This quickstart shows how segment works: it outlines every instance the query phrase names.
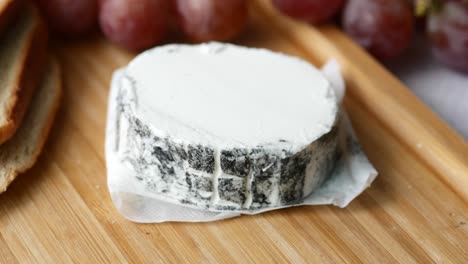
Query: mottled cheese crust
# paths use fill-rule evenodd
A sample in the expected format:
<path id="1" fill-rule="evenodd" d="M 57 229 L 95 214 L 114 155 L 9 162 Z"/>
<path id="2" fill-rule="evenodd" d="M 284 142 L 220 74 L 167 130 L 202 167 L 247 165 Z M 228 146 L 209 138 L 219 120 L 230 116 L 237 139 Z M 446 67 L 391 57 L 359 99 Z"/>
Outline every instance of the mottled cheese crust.
<path id="1" fill-rule="evenodd" d="M 130 167 L 138 180 L 148 191 L 175 203 L 211 210 L 250 210 L 294 204 L 299 202 L 319 186 L 331 172 L 339 155 L 338 144 L 338 110 L 332 87 L 313 67 L 297 59 L 263 50 L 256 50 L 216 43 L 197 46 L 171 45 L 142 54 L 147 57 L 134 60 L 113 82 L 117 89 L 115 150 L 121 162 Z M 204 85 L 203 78 L 189 78 L 191 82 L 177 81 L 178 85 L 186 84 L 186 88 L 171 85 L 172 75 L 152 72 L 165 69 L 158 64 L 165 64 L 169 70 L 181 69 L 180 78 L 184 78 L 186 64 L 180 57 L 172 60 L 173 53 L 188 53 L 187 58 L 200 64 L 198 69 L 191 69 L 191 74 L 200 74 L 223 65 L 236 63 L 240 59 L 255 61 L 259 65 L 271 63 L 285 63 L 262 71 L 257 72 L 254 79 L 250 73 L 249 64 L 229 65 L 229 70 L 236 73 L 239 82 L 234 84 L 223 82 L 223 76 L 211 76 L 222 79 L 216 82 L 219 86 L 215 88 L 204 88 L 205 96 L 198 96 L 187 92 L 187 96 L 195 97 L 193 103 L 186 98 L 179 100 L 184 94 L 180 90 Z M 238 102 L 222 104 L 212 103 L 217 100 L 224 100 L 222 91 L 227 88 L 231 96 L 237 92 L 231 90 L 241 85 L 248 81 L 253 95 L 263 94 L 257 105 L 244 105 L 246 101 L 251 104 L 257 100 L 245 100 Z M 322 102 L 311 106 L 305 102 L 285 102 L 281 100 L 288 92 L 305 93 L 293 96 L 299 100 L 308 95 L 311 102 Z M 262 124 L 270 130 L 263 135 L 258 133 L 249 138 L 246 132 L 257 124 Z M 297 79 L 297 74 L 289 75 L 277 71 L 286 66 L 284 70 L 309 72 L 314 78 Z M 244 98 L 249 95 L 249 90 L 239 89 L 240 97 Z M 285 128 L 268 122 L 290 123 L 289 127 Z M 269 87 L 255 87 L 256 77 L 259 84 L 269 83 Z M 210 113 L 205 105 L 213 106 L 213 116 L 205 117 Z M 250 113 L 240 110 L 237 114 L 232 108 L 249 109 Z M 281 85 L 289 80 L 292 88 Z M 230 53 L 218 60 L 216 56 L 223 56 L 223 52 Z M 232 128 L 226 131 L 223 124 Z M 223 118 L 224 111 L 230 118 Z M 273 79 L 266 82 L 261 79 L 268 78 Z M 162 103 L 166 108 L 157 108 Z M 147 69 L 147 73 L 141 73 L 142 69 Z M 274 77 L 281 73 L 286 76 Z M 186 118 L 201 119 L 191 121 Z M 188 115 L 183 111 L 192 111 Z M 276 104 L 279 109 L 272 109 Z M 287 118 L 294 121 L 281 120 Z M 316 111 L 311 114 L 306 111 Z"/>

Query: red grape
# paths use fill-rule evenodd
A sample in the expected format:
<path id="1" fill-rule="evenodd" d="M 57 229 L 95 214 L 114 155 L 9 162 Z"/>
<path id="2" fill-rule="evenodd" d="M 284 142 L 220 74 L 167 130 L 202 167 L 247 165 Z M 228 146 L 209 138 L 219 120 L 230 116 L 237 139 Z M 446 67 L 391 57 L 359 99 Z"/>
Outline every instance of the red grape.
<path id="1" fill-rule="evenodd" d="M 433 48 L 433 53 L 438 60 L 453 68 L 454 69 L 468 73 L 468 5 L 461 2 L 452 1 L 446 3 L 443 7 L 440 13 L 432 14 L 429 18 L 428 29 Z"/>
<path id="2" fill-rule="evenodd" d="M 161 42 L 164 38 L 169 25 L 170 3 L 168 0 L 140 0 L 136 1 L 128 0 L 101 0 L 101 8 L 99 16 L 99 21 L 103 32 L 110 40 L 130 50 L 142 50 L 153 46 Z"/>
<path id="3" fill-rule="evenodd" d="M 344 4 L 344 0 L 273 0 L 273 4 L 283 13 L 291 17 L 315 24 L 322 23 L 326 21 L 333 16 L 338 13 L 338 12 Z"/>
<path id="4" fill-rule="evenodd" d="M 414 30 L 414 24 L 412 10 L 407 0 L 349 0 L 345 6 L 343 16 L 343 23 L 344 29 L 352 38 L 378 58 L 383 59 L 389 58 L 398 55 L 409 46 Z"/>
<path id="5" fill-rule="evenodd" d="M 247 21 L 247 17 L 248 13 L 246 0 L 176 0 L 176 5 L 179 18 L 179 24 L 185 34 L 192 40 L 196 42 L 215 41 L 226 41 L 231 39 L 237 35 L 244 27 Z"/>
<path id="6" fill-rule="evenodd" d="M 73 37 L 88 33 L 96 28 L 98 7 L 97 0 L 36 0 L 38 6 L 51 28 L 64 36 Z"/>

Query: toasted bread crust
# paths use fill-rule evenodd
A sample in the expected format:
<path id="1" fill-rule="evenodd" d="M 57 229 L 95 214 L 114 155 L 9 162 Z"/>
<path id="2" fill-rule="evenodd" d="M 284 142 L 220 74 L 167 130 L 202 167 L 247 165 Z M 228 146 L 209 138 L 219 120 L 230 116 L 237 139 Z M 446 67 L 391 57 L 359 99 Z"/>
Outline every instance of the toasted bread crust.
<path id="1" fill-rule="evenodd" d="M 2 33 L 7 27 L 10 23 L 14 22 L 15 18 L 17 15 L 22 6 L 24 1 L 22 0 L 7 0 L 4 7 L 0 10 L 0 33 Z"/>
<path id="2" fill-rule="evenodd" d="M 6 115 L 8 116 L 6 124 L 0 126 L 0 145 L 12 137 L 21 123 L 35 90 L 40 82 L 40 78 L 44 71 L 47 59 L 47 46 L 48 36 L 47 31 L 43 22 L 39 16 L 37 10 L 34 10 L 35 20 L 32 32 L 27 41 L 28 45 L 23 56 L 19 58 L 24 66 L 15 79 L 16 83 L 14 90 L 7 104 Z"/>
<path id="3" fill-rule="evenodd" d="M 57 95 L 54 99 L 54 101 L 49 113 L 46 123 L 43 128 L 40 132 L 40 139 L 28 163 L 21 167 L 17 169 L 17 174 L 25 172 L 33 166 L 37 160 L 44 146 L 53 125 L 53 122 L 60 106 L 63 91 L 62 86 L 62 75 L 61 68 L 57 60 L 54 56 L 49 56 L 49 63 L 53 69 L 53 78 L 55 79 L 54 83 L 58 85 L 57 89 L 58 91 Z"/>
<path id="4" fill-rule="evenodd" d="M 49 56 L 49 63 L 52 68 L 52 76 L 54 79 L 54 84 L 56 85 L 57 93 L 51 106 L 48 113 L 47 119 L 42 127 L 41 131 L 38 131 L 39 135 L 39 140 L 36 145 L 35 148 L 28 161 L 20 167 L 14 169 L 10 171 L 5 175 L 4 174 L 4 179 L 0 178 L 0 194 L 5 191 L 11 183 L 19 174 L 24 172 L 31 168 L 36 162 L 39 156 L 42 151 L 49 134 L 52 128 L 54 119 L 59 108 L 62 95 L 63 92 L 62 87 L 62 82 L 60 66 L 55 58 Z"/>

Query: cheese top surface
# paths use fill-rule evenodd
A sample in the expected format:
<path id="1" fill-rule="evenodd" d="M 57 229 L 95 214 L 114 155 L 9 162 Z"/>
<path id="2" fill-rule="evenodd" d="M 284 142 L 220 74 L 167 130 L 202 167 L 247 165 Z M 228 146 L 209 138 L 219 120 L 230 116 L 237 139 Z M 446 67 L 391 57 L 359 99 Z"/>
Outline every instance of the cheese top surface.
<path id="1" fill-rule="evenodd" d="M 146 122 L 161 135 L 169 136 L 174 140 L 189 143 L 214 145 L 220 147 L 237 147 L 274 146 L 279 144 L 292 150 L 301 149 L 329 131 L 334 123 L 337 113 L 337 104 L 335 94 L 330 84 L 318 69 L 300 59 L 262 49 L 254 49 L 219 43 L 196 45 L 169 45 L 152 49 L 139 55 L 127 66 L 125 73 L 133 87 L 135 99 L 134 111 L 136 116 Z"/>

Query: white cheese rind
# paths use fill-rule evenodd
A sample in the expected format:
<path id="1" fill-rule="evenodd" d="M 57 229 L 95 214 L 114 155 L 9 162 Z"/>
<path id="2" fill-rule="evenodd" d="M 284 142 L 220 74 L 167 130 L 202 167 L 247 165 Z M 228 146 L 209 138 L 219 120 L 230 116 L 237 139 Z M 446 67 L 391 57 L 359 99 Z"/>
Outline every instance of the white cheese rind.
<path id="1" fill-rule="evenodd" d="M 280 140 L 288 142 L 287 146 L 293 151 L 298 151 L 330 130 L 335 121 L 337 110 L 337 104 L 333 88 L 320 71 L 303 60 L 262 49 L 255 49 L 217 43 L 190 46 L 186 45 L 170 45 L 149 50 L 136 57 L 125 70 L 126 75 L 134 81 L 139 93 L 138 106 L 135 110 L 135 115 L 151 124 L 158 124 L 153 129 L 158 129 L 160 133 L 193 144 L 211 144 L 221 147 L 254 147 L 258 145 L 276 145 Z"/>
<path id="2" fill-rule="evenodd" d="M 198 46 L 168 46 L 147 52 L 135 59 L 113 83 L 112 89 L 116 89 L 116 139 L 114 150 L 120 161 L 132 169 L 136 177 L 146 190 L 169 201 L 193 207 L 215 210 L 255 210 L 268 207 L 276 207 L 299 202 L 319 186 L 331 171 L 338 157 L 337 108 L 333 90 L 315 68 L 300 60 L 262 50 L 253 50 L 215 43 Z M 170 75 L 178 69 L 187 74 L 187 65 L 195 66 L 194 61 L 198 64 L 198 70 L 192 70 L 195 75 L 228 65 L 229 70 L 235 72 L 239 81 L 233 87 L 223 76 L 213 75 L 221 83 L 214 89 L 206 78 L 186 78 L 181 75 L 177 85 L 170 84 L 176 76 Z M 296 104 L 283 101 L 287 94 L 283 90 L 298 94 L 294 97 L 301 99 L 311 95 L 311 101 L 315 106 L 310 108 L 305 99 Z M 286 70 L 305 71 L 303 76 L 285 73 L 280 77 L 281 81 L 265 81 L 267 71 L 272 79 Z M 255 96 L 261 95 L 268 103 L 258 103 L 254 100 L 235 100 L 250 95 Z M 188 92 L 205 85 L 205 97 Z M 257 72 L 258 80 L 249 73 L 263 64 L 268 70 Z M 235 104 L 228 104 L 223 94 L 227 89 Z M 239 59 L 256 62 L 255 66 L 239 64 Z M 181 110 L 175 110 L 175 106 L 196 115 L 183 115 Z M 250 90 L 240 89 L 236 92 L 235 87 L 242 87 L 247 82 Z M 220 60 L 211 58 L 229 53 Z M 295 83 L 292 87 L 284 87 L 285 83 Z M 256 124 L 260 124 L 258 133 L 254 133 Z M 279 64 L 272 68 L 268 65 L 274 62 Z M 166 72 L 159 64 L 167 64 Z M 314 78 L 305 78 L 307 71 Z M 268 90 L 259 84 L 269 84 Z M 230 118 L 222 118 L 227 111 Z M 234 113 L 234 107 L 243 111 Z M 303 112 L 314 111 L 311 115 Z M 185 97 L 198 100 L 191 101 Z M 183 85 L 187 94 L 183 93 Z"/>

